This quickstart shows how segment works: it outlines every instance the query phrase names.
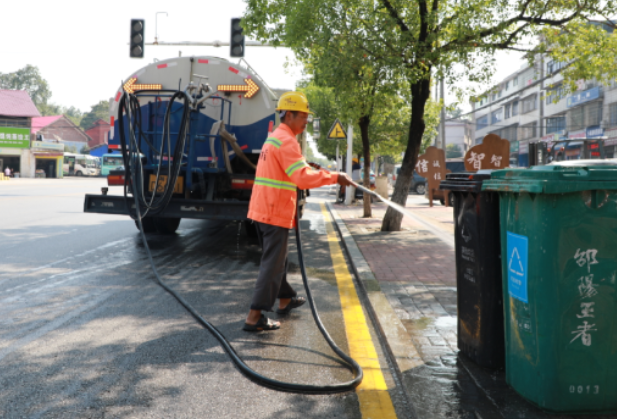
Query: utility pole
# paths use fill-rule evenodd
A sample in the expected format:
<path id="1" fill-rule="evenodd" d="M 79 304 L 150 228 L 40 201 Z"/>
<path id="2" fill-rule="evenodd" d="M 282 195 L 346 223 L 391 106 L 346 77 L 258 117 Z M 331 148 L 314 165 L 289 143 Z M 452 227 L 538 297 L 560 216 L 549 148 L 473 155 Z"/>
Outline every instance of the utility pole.
<path id="1" fill-rule="evenodd" d="M 440 140 L 440 148 L 445 150 L 446 146 L 446 132 L 445 128 L 446 120 L 445 95 L 445 87 L 444 76 L 440 80 L 440 90 L 441 98 L 443 102 L 441 110 L 440 133 L 439 132 Z"/>
<path id="2" fill-rule="evenodd" d="M 352 169 L 353 147 L 353 127 L 350 121 L 348 126 L 347 137 L 347 152 L 346 171 L 349 177 L 352 178 Z M 347 186 L 346 190 L 345 205 L 351 205 L 353 199 L 354 187 Z"/>

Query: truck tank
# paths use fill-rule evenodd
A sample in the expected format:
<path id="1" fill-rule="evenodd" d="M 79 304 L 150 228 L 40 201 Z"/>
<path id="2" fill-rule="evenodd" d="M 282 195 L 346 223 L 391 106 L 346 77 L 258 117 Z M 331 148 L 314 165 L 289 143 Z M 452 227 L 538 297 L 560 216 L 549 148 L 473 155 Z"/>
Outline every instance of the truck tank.
<path id="1" fill-rule="evenodd" d="M 171 226 L 158 228 L 159 232 L 175 231 L 181 218 L 246 220 L 256 166 L 262 146 L 278 121 L 275 109 L 278 97 L 248 64 L 241 65 L 222 58 L 203 56 L 199 57 L 178 57 L 152 63 L 128 76 L 110 101 L 110 130 L 108 144 L 109 152 L 122 152 L 120 128 L 124 127 L 124 139 L 129 135 L 129 124 L 133 125 L 141 156 L 143 174 L 141 181 L 145 194 L 158 194 L 166 179 L 159 179 L 158 189 L 155 183 L 156 173 L 165 175 L 165 167 L 169 168 L 182 126 L 185 107 L 182 101 L 169 102 L 172 95 L 178 91 L 185 92 L 190 99 L 190 112 L 180 171 L 171 200 L 165 204 L 165 208 L 150 216 L 154 221 L 151 230 L 155 229 L 155 224 Z M 105 188 L 102 195 L 86 195 L 85 212 L 129 214 L 128 201 L 123 197 L 108 195 Z M 129 122 L 125 111 L 118 122 L 120 105 L 125 93 L 134 94 L 138 104 L 138 117 Z M 125 185 L 124 175 L 116 171 L 107 178 L 110 185 Z M 168 121 L 169 140 L 163 140 L 165 118 L 170 102 L 171 106 Z M 163 142 L 163 154 L 159 153 Z"/>

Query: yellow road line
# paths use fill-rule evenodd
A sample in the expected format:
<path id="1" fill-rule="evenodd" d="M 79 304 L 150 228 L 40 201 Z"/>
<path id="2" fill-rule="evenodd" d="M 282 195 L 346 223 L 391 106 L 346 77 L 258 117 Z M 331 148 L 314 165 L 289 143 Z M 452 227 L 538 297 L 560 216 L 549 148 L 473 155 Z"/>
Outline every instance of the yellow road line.
<path id="1" fill-rule="evenodd" d="M 357 361 L 363 369 L 364 373 L 363 381 L 358 387 L 356 391 L 358 395 L 362 417 L 368 419 L 393 419 L 397 418 L 387 387 L 384 376 L 380 367 L 377 352 L 373 343 L 360 301 L 336 234 L 332 226 L 332 220 L 323 202 L 321 208 L 324 217 L 329 245 L 339 292 L 348 343 L 351 357 Z"/>

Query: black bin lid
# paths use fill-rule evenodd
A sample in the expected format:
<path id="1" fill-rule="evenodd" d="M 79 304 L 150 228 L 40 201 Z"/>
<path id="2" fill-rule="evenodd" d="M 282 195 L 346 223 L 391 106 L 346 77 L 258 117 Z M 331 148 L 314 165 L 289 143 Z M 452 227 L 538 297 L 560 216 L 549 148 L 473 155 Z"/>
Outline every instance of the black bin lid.
<path id="1" fill-rule="evenodd" d="M 451 173 L 446 175 L 446 180 L 441 183 L 439 189 L 458 192 L 481 192 L 483 182 L 486 180 L 490 180 L 492 175 L 493 170 L 480 170 L 476 173 L 468 172 Z"/>

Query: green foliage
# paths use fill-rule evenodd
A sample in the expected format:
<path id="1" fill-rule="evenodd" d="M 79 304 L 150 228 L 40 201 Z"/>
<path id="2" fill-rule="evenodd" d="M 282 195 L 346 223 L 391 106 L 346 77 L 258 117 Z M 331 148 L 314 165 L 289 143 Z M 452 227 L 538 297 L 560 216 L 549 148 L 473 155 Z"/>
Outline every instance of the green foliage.
<path id="1" fill-rule="evenodd" d="M 59 105 L 52 103 L 38 105 L 37 107 L 42 116 L 64 115 L 69 119 L 77 126 L 79 126 L 82 116 L 82 112 L 78 109 L 72 106 L 68 108 L 63 107 Z"/>
<path id="2" fill-rule="evenodd" d="M 42 116 L 64 115 L 77 125 L 79 125 L 83 113 L 78 109 L 72 106 L 67 108 L 57 104 L 52 103 L 48 103 L 52 93 L 47 82 L 40 74 L 38 67 L 30 65 L 26 65 L 25 67 L 13 73 L 0 74 L 0 89 L 17 90 L 26 90 Z"/>
<path id="3" fill-rule="evenodd" d="M 456 158 L 463 157 L 463 153 L 461 149 L 458 144 L 447 144 L 446 147 L 446 158 Z"/>
<path id="4" fill-rule="evenodd" d="M 529 60 L 533 61 L 539 53 L 548 52 L 555 60 L 573 60 L 568 70 L 563 72 L 568 85 L 579 79 L 614 80 L 617 76 L 617 66 L 613 65 L 617 42 L 614 35 L 607 36 L 603 29 L 585 23 L 596 15 L 608 19 L 617 14 L 617 1 L 540 0 L 516 2 L 509 0 L 449 0 L 430 2 L 422 0 L 247 0 L 247 11 L 243 19 L 244 30 L 258 39 L 277 44 L 283 42 L 294 51 L 318 85 L 325 84 L 335 90 L 343 120 L 379 114 L 365 110 L 381 105 L 372 98 L 377 98 L 388 104 L 388 95 L 395 93 L 409 101 L 409 131 L 401 173 L 392 197 L 393 201 L 403 205 L 406 201 L 413 168 L 425 137 L 426 123 L 425 112 L 430 96 L 431 78 L 437 76 L 452 84 L 462 79 L 487 84 L 495 70 L 494 52 L 498 50 L 529 51 Z M 381 229 L 399 230 L 402 216 L 389 209 Z M 371 88 L 378 94 L 359 96 L 357 92 L 371 92 Z M 545 42 L 535 42 L 541 34 Z"/>
<path id="5" fill-rule="evenodd" d="M 93 123 L 99 119 L 107 120 L 109 117 L 109 102 L 104 100 L 92 106 L 90 111 L 85 113 L 82 118 L 80 122 L 80 127 L 85 130 L 87 130 L 92 127 Z"/>
<path id="6" fill-rule="evenodd" d="M 64 152 L 74 153 L 77 154 L 77 147 L 75 146 L 64 144 Z"/>
<path id="7" fill-rule="evenodd" d="M 89 149 L 88 145 L 83 145 L 79 152 L 81 154 L 89 154 L 90 152 L 90 147 Z"/>
<path id="8" fill-rule="evenodd" d="M 51 91 L 46 80 L 40 75 L 38 67 L 30 65 L 26 65 L 24 68 L 20 69 L 13 73 L 0 74 L 0 89 L 15 90 L 23 90 L 27 91 L 36 106 L 45 105 L 51 96 Z"/>

